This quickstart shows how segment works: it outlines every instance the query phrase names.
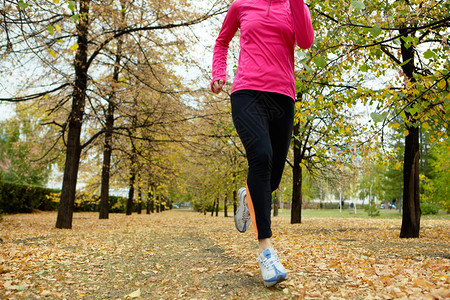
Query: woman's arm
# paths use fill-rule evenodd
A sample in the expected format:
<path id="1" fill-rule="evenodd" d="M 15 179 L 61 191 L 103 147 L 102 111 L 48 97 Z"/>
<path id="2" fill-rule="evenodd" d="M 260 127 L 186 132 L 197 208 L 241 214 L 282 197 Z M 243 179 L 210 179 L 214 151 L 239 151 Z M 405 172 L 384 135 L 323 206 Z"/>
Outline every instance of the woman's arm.
<path id="1" fill-rule="evenodd" d="M 221 30 L 216 40 L 213 53 L 212 71 L 212 75 L 213 79 L 210 85 L 212 92 L 219 93 L 226 81 L 227 61 L 227 56 L 228 52 L 229 44 L 239 27 L 238 12 L 238 7 L 235 0 L 230 7 L 223 22 Z M 214 86 L 214 84 L 217 80 L 217 82 Z"/>
<path id="2" fill-rule="evenodd" d="M 289 0 L 294 23 L 294 27 L 296 42 L 299 47 L 303 49 L 308 49 L 313 44 L 314 38 L 314 31 L 312 26 L 310 13 L 308 8 L 303 0 Z"/>

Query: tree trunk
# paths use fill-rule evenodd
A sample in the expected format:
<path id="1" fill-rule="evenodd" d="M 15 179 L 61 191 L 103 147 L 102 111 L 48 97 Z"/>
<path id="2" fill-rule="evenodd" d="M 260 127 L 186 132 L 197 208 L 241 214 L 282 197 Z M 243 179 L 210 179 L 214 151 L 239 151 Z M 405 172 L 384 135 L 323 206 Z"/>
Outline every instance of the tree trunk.
<path id="1" fill-rule="evenodd" d="M 153 213 L 155 212 L 155 196 L 156 195 L 152 194 L 150 202 L 150 212 Z"/>
<path id="2" fill-rule="evenodd" d="M 151 192 L 150 190 L 147 194 L 147 201 L 146 210 L 146 214 L 150 214 L 151 210 L 152 197 Z"/>
<path id="3" fill-rule="evenodd" d="M 293 129 L 294 137 L 294 152 L 293 181 L 292 208 L 291 206 L 291 224 L 301 223 L 302 194 L 302 168 L 300 164 L 302 160 L 301 155 L 301 142 L 299 139 L 300 123 L 296 123 L 298 124 L 294 124 L 294 131 Z"/>
<path id="4" fill-rule="evenodd" d="M 99 209 L 99 219 L 109 219 L 109 188 L 110 172 L 110 168 L 112 148 L 112 127 L 113 113 L 110 109 L 109 104 L 106 118 L 105 141 L 104 149 L 103 154 L 103 159 L 101 183 L 101 197 Z"/>
<path id="5" fill-rule="evenodd" d="M 220 201 L 219 196 L 216 201 L 216 218 L 218 216 L 219 208 Z"/>
<path id="6" fill-rule="evenodd" d="M 418 137 L 420 128 L 408 127 L 409 133 L 405 138 L 405 148 L 403 172 L 404 176 L 403 203 L 403 208 L 402 223 L 400 237 L 403 238 L 419 238 L 421 213 L 419 191 L 419 144 Z"/>
<path id="7" fill-rule="evenodd" d="M 134 188 L 136 176 L 133 166 L 132 168 L 131 166 L 129 186 L 129 192 L 126 207 L 126 215 L 131 215 L 132 213 L 133 208 L 134 192 Z"/>
<path id="8" fill-rule="evenodd" d="M 166 201 L 164 196 L 160 196 L 160 203 L 159 201 L 160 207 L 160 212 L 166 211 L 165 210 L 165 204 L 162 203 Z"/>
<path id="9" fill-rule="evenodd" d="M 211 212 L 211 216 L 214 216 L 214 214 L 216 203 L 216 199 L 214 199 Z"/>
<path id="10" fill-rule="evenodd" d="M 136 166 L 135 149 L 133 144 L 132 147 L 132 153 L 130 161 L 131 161 L 130 170 L 129 191 L 128 197 L 126 205 L 126 215 L 131 215 L 133 210 L 133 205 L 135 188 L 136 178 Z"/>
<path id="11" fill-rule="evenodd" d="M 74 208 L 76 188 L 81 152 L 82 149 L 80 140 L 86 95 L 88 77 L 87 73 L 88 69 L 87 61 L 88 47 L 88 25 L 89 5 L 90 1 L 86 0 L 80 0 L 80 14 L 87 17 L 80 18 L 77 26 L 77 33 L 78 37 L 77 42 L 79 46 L 75 55 L 75 79 L 72 97 L 72 107 L 68 122 L 68 130 L 66 154 L 65 165 L 60 202 L 56 224 L 56 228 L 67 229 L 71 229 Z"/>
<path id="12" fill-rule="evenodd" d="M 415 117 L 406 111 L 407 122 L 405 126 L 409 133 L 405 138 L 405 143 L 403 173 L 403 206 L 402 223 L 400 235 L 401 238 L 414 238 L 419 237 L 421 210 L 420 206 L 419 187 L 419 130 L 418 122 Z M 412 84 L 416 81 L 413 74 L 414 70 L 414 54 L 415 50 L 413 45 L 406 47 L 404 39 L 400 38 L 402 59 L 405 64 L 401 66 L 404 73 Z M 405 37 L 408 37 L 408 28 L 403 28 L 398 31 Z M 407 104 L 411 107 L 416 102 L 411 102 Z"/>
<path id="13" fill-rule="evenodd" d="M 112 148 L 112 140 L 114 121 L 115 102 L 116 94 L 116 84 L 117 86 L 120 70 L 120 65 L 122 45 L 123 43 L 119 37 L 116 50 L 116 56 L 112 79 L 112 87 L 111 93 L 108 98 L 108 106 L 105 118 L 105 136 L 103 156 L 102 174 L 101 189 L 101 197 L 99 211 L 99 219 L 108 219 L 109 215 L 109 191 L 110 171 Z"/>
<path id="14" fill-rule="evenodd" d="M 150 213 L 154 213 L 155 211 L 154 204 L 155 206 L 153 195 L 150 201 Z"/>
<path id="15" fill-rule="evenodd" d="M 229 193 L 225 194 L 224 203 L 224 217 L 228 217 L 227 206 L 228 194 Z"/>
<path id="16" fill-rule="evenodd" d="M 150 186 L 150 190 L 148 194 L 148 198 L 147 211 L 149 211 L 149 213 L 154 213 L 155 211 L 155 196 L 156 189 L 154 185 L 154 184 L 151 183 Z"/>
<path id="17" fill-rule="evenodd" d="M 273 200 L 273 215 L 274 217 L 278 216 L 279 204 L 278 191 L 276 191 L 272 194 L 274 195 Z"/>
<path id="18" fill-rule="evenodd" d="M 156 199 L 156 213 L 159 213 L 160 211 L 160 209 L 161 205 L 160 206 L 161 199 L 159 194 Z"/>
<path id="19" fill-rule="evenodd" d="M 139 214 L 141 214 L 142 210 L 142 193 L 140 185 L 138 188 L 138 196 L 137 207 L 136 212 Z"/>

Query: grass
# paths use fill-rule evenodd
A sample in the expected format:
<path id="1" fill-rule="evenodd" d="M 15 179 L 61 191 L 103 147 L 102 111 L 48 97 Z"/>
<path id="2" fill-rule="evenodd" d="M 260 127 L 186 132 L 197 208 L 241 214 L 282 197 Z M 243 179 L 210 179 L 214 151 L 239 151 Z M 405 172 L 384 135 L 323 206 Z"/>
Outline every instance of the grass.
<path id="1" fill-rule="evenodd" d="M 380 209 L 380 215 L 376 217 L 370 217 L 367 212 L 363 209 L 357 209 L 356 215 L 354 209 L 348 209 L 346 208 L 341 211 L 338 209 L 302 209 L 302 217 L 308 218 L 310 217 L 333 218 L 363 218 L 386 219 L 402 219 L 402 214 L 400 214 L 398 210 Z M 438 215 L 422 215 L 420 219 L 429 220 L 450 220 L 450 214 L 441 211 Z M 279 211 L 279 216 L 291 216 L 291 210 L 284 209 Z"/>

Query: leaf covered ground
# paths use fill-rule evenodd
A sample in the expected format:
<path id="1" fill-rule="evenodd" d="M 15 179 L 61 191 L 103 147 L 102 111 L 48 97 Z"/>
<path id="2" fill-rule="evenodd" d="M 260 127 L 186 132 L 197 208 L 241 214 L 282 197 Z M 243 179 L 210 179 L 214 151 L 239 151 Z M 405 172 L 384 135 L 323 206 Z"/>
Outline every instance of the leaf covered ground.
<path id="1" fill-rule="evenodd" d="M 233 218 L 213 217 L 189 211 L 176 210 L 155 214 L 126 216 L 113 213 L 108 220 L 99 220 L 97 213 L 75 213 L 72 230 L 55 230 L 56 213 L 42 213 L 7 215 L 0 224 L 0 296 L 4 299 L 131 299 L 172 299 L 176 298 L 197 299 L 263 299 L 450 299 L 450 220 L 422 220 L 421 239 L 398 239 L 401 220 L 342 218 L 304 218 L 303 224 L 290 225 L 288 216 L 273 218 L 274 243 L 281 260 L 289 271 L 289 280 L 269 289 L 263 286 L 256 258 L 257 247 L 251 230 L 241 235 L 234 228 Z"/>

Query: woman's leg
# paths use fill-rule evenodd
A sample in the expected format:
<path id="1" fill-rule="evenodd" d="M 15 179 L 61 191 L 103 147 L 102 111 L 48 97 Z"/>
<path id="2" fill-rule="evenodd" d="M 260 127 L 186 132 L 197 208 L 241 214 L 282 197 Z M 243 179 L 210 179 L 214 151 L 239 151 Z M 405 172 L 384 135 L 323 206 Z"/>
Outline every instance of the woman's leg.
<path id="1" fill-rule="evenodd" d="M 270 215 L 271 209 L 271 196 L 272 190 L 277 188 L 280 182 L 292 132 L 292 124 L 294 103 L 291 98 L 279 94 L 245 90 L 233 93 L 231 98 L 233 121 L 246 151 L 249 168 L 247 181 L 248 195 L 247 200 L 249 208 L 252 213 L 252 218 L 256 238 L 261 241 L 260 245 L 265 247 L 270 244 L 270 240 L 265 240 L 272 236 Z"/>
<path id="2" fill-rule="evenodd" d="M 272 153 L 272 148 L 270 140 L 268 119 L 264 107 L 260 92 L 244 90 L 236 92 L 231 95 L 232 115 L 234 124 L 237 131 L 246 151 L 248 164 L 247 189 L 247 202 L 252 215 L 253 227 L 254 232 L 257 239 L 267 238 L 272 237 L 270 219 L 270 207 L 271 203 L 270 176 Z"/>

